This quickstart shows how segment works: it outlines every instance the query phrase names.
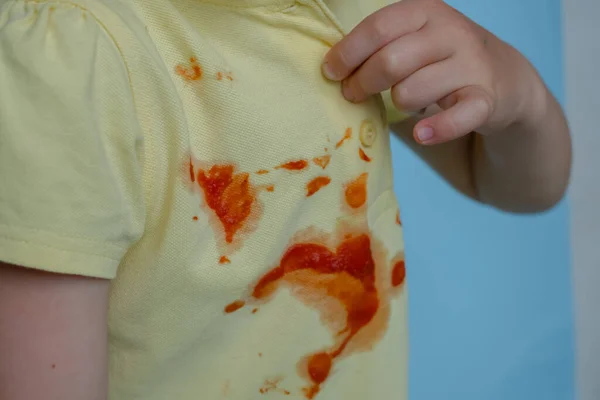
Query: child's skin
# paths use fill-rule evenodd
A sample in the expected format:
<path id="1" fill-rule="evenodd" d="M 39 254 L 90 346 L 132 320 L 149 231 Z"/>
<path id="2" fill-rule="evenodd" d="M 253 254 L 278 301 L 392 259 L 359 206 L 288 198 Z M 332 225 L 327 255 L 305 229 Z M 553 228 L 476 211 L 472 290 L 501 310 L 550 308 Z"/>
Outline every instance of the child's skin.
<path id="1" fill-rule="evenodd" d="M 327 54 L 323 70 L 331 79 L 343 81 L 344 94 L 348 100 L 359 102 L 374 94 L 391 87 L 395 103 L 403 110 L 429 109 L 428 116 L 414 118 L 392 128 L 434 168 L 460 191 L 497 208 L 519 212 L 539 211 L 551 207 L 563 197 L 568 182 L 571 155 L 569 131 L 561 109 L 528 61 L 514 49 L 439 0 L 406 0 L 371 15 Z M 106 324 L 109 281 L 104 280 L 52 274 L 0 264 L 0 398 L 13 400 L 48 399 L 75 400 L 105 400 L 107 384 L 107 337 Z M 412 131 L 420 144 L 411 139 Z"/>

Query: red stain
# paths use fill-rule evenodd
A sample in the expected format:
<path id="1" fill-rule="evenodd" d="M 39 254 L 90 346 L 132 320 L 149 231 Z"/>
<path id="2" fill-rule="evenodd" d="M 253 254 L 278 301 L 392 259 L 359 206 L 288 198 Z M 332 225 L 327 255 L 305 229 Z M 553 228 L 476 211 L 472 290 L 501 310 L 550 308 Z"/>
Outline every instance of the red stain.
<path id="1" fill-rule="evenodd" d="M 193 163 L 190 157 L 189 164 L 189 170 L 191 182 L 195 182 L 195 171 Z"/>
<path id="2" fill-rule="evenodd" d="M 258 171 L 257 170 L 256 174 L 261 175 L 268 174 L 269 172 L 268 170 L 262 169 Z"/>
<path id="3" fill-rule="evenodd" d="M 221 256 L 219 260 L 219 263 L 222 264 L 229 264 L 231 262 L 229 258 L 226 256 Z"/>
<path id="4" fill-rule="evenodd" d="M 313 195 L 322 188 L 328 185 L 331 181 L 331 179 L 327 176 L 319 176 L 314 179 L 308 183 L 306 188 L 307 190 L 306 196 L 309 197 Z"/>
<path id="5" fill-rule="evenodd" d="M 331 155 L 323 155 L 325 156 L 315 157 L 313 160 L 313 161 L 316 165 L 322 167 L 320 168 L 325 169 L 328 165 L 331 159 Z"/>
<path id="6" fill-rule="evenodd" d="M 363 172 L 356 180 L 350 182 L 346 185 L 345 194 L 346 203 L 352 208 L 356 209 L 364 205 L 367 199 L 367 182 L 368 174 Z"/>
<path id="7" fill-rule="evenodd" d="M 266 191 L 271 192 L 275 191 L 274 190 L 274 185 L 270 185 L 266 187 Z"/>
<path id="8" fill-rule="evenodd" d="M 398 210 L 396 216 L 396 222 L 398 225 L 402 225 L 400 217 L 400 210 Z"/>
<path id="9" fill-rule="evenodd" d="M 362 148 L 359 148 L 359 154 L 360 158 L 366 162 L 371 162 L 371 158 L 367 156 L 367 155 L 363 150 Z"/>
<path id="10" fill-rule="evenodd" d="M 340 147 L 341 147 L 344 142 L 352 137 L 352 128 L 348 127 L 350 128 L 347 128 L 343 137 L 336 145 L 336 149 Z"/>
<path id="11" fill-rule="evenodd" d="M 195 221 L 198 221 L 198 216 L 193 216 L 193 218 L 191 218 Z"/>
<path id="12" fill-rule="evenodd" d="M 256 314 L 258 312 L 258 308 L 254 308 L 252 311 L 252 314 Z"/>
<path id="13" fill-rule="evenodd" d="M 176 73 L 180 76 L 185 80 L 190 81 L 196 81 L 201 79 L 203 74 L 202 69 L 195 57 L 191 57 L 189 61 L 190 63 L 189 68 L 182 65 L 177 65 L 175 69 Z"/>
<path id="14" fill-rule="evenodd" d="M 277 167 L 276 168 L 276 169 L 297 170 L 302 170 L 308 167 L 308 162 L 305 160 L 294 160 L 296 161 L 291 161 L 283 164 Z"/>
<path id="15" fill-rule="evenodd" d="M 319 352 L 309 356 L 302 367 L 311 383 L 310 387 L 304 389 L 305 396 L 310 399 L 318 393 L 321 385 L 329 376 L 335 359 L 340 357 L 351 341 L 364 328 L 373 321 L 380 308 L 380 298 L 376 280 L 376 265 L 373 257 L 370 235 L 363 233 L 354 234 L 347 233 L 334 251 L 322 244 L 310 242 L 303 242 L 290 246 L 281 259 L 279 265 L 266 273 L 253 288 L 252 297 L 257 300 L 267 301 L 281 283 L 304 288 L 296 294 L 301 297 L 305 293 L 305 301 L 317 307 L 323 307 L 323 299 L 333 299 L 335 310 L 321 310 L 333 319 L 329 321 L 336 336 L 337 344 L 329 350 Z M 313 292 L 323 295 L 316 301 Z M 340 312 L 340 305 L 345 312 Z"/>
<path id="16" fill-rule="evenodd" d="M 207 171 L 200 169 L 197 176 L 197 180 L 204 193 L 206 203 L 213 210 L 223 226 L 225 233 L 225 239 L 227 243 L 232 243 L 235 235 L 243 226 L 250 215 L 255 201 L 255 191 L 251 186 L 249 179 L 249 174 L 244 172 L 236 173 L 234 165 L 214 165 Z"/>
<path id="17" fill-rule="evenodd" d="M 396 262 L 395 263 L 392 269 L 391 279 L 391 283 L 393 287 L 397 287 L 402 285 L 404 283 L 406 275 L 405 262 L 404 260 L 400 260 Z"/>
<path id="18" fill-rule="evenodd" d="M 244 307 L 245 303 L 245 301 L 241 300 L 237 300 L 228 305 L 224 308 L 224 312 L 230 314 L 228 313 L 232 313 L 238 310 L 243 307 Z"/>

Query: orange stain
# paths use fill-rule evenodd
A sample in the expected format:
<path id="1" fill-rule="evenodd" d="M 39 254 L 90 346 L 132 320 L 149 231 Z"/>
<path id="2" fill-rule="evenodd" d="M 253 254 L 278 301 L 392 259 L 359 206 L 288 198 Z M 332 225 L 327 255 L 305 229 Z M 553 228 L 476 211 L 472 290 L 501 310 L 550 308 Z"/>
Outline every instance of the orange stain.
<path id="1" fill-rule="evenodd" d="M 233 81 L 233 76 L 231 73 L 227 73 L 217 72 L 216 76 L 217 80 L 222 81 L 220 80 L 226 79 L 232 81 Z"/>
<path id="2" fill-rule="evenodd" d="M 195 221 L 198 221 L 198 216 L 193 216 L 193 218 L 191 218 Z"/>
<path id="3" fill-rule="evenodd" d="M 283 389 L 282 389 L 278 387 L 279 383 L 283 380 L 279 377 L 272 380 L 266 379 L 263 385 L 259 390 L 260 394 L 265 394 L 274 391 L 278 392 L 285 395 L 290 395 L 290 391 Z"/>
<path id="4" fill-rule="evenodd" d="M 182 65 L 177 65 L 175 69 L 176 73 L 180 76 L 185 80 L 190 81 L 196 81 L 201 79 L 203 74 L 202 69 L 195 57 L 191 57 L 189 61 L 190 63 L 189 68 Z"/>
<path id="5" fill-rule="evenodd" d="M 234 165 L 214 165 L 207 171 L 200 169 L 197 176 L 197 180 L 204 193 L 205 199 L 208 206 L 213 210 L 223 226 L 225 233 L 225 239 L 227 243 L 232 243 L 235 235 L 243 226 L 250 215 L 256 199 L 253 189 L 249 181 L 249 174 L 241 172 L 236 174 Z"/>
<path id="6" fill-rule="evenodd" d="M 347 128 L 343 137 L 336 145 L 336 149 L 342 146 L 342 145 L 345 141 L 350 139 L 352 136 L 352 128 L 348 127 L 350 128 Z"/>
<path id="7" fill-rule="evenodd" d="M 241 300 L 237 300 L 232 303 L 228 305 L 224 308 L 224 312 L 230 314 L 228 313 L 232 313 L 238 310 L 243 307 L 244 307 L 245 303 L 245 301 Z"/>
<path id="8" fill-rule="evenodd" d="M 252 311 L 252 314 L 256 314 L 258 312 L 258 308 L 254 308 Z"/>
<path id="9" fill-rule="evenodd" d="M 406 275 L 405 262 L 404 260 L 398 260 L 394 265 L 392 269 L 391 279 L 391 283 L 393 287 L 397 287 L 402 285 L 404 283 Z"/>
<path id="10" fill-rule="evenodd" d="M 306 196 L 309 197 L 313 195 L 322 188 L 328 185 L 331 181 L 331 179 L 327 176 L 319 176 L 312 180 L 307 184 L 306 191 L 307 191 Z"/>
<path id="11" fill-rule="evenodd" d="M 313 160 L 314 164 L 321 167 L 323 169 L 325 169 L 328 165 L 331 159 L 331 155 L 323 155 L 325 156 L 315 157 Z"/>
<path id="12" fill-rule="evenodd" d="M 274 190 L 274 185 L 270 185 L 266 187 L 266 190 L 269 192 L 273 192 Z"/>
<path id="13" fill-rule="evenodd" d="M 371 162 L 371 158 L 367 156 L 367 155 L 363 150 L 362 148 L 359 148 L 359 154 L 360 158 L 366 162 Z"/>
<path id="14" fill-rule="evenodd" d="M 310 399 L 318 393 L 321 385 L 329 376 L 335 359 L 340 357 L 351 341 L 364 328 L 373 321 L 380 308 L 380 298 L 376 282 L 376 267 L 372 252 L 370 235 L 363 233 L 347 234 L 334 251 L 322 244 L 307 242 L 303 242 L 290 246 L 281 259 L 279 265 L 266 273 L 253 288 L 252 297 L 257 300 L 267 301 L 281 283 L 302 286 L 307 302 L 315 301 L 314 292 L 322 295 L 324 299 L 334 300 L 336 307 L 342 307 L 346 312 L 322 310 L 333 319 L 334 329 L 338 343 L 328 351 L 322 351 L 308 357 L 303 369 L 311 383 L 310 387 L 304 389 L 305 396 Z M 315 307 L 322 307 L 323 301 L 317 300 Z"/>
<path id="15" fill-rule="evenodd" d="M 268 170 L 262 169 L 258 171 L 257 170 L 256 174 L 261 175 L 268 174 L 269 172 Z"/>
<path id="16" fill-rule="evenodd" d="M 396 222 L 398 225 L 402 225 L 400 217 L 400 210 L 398 210 L 396 216 Z"/>
<path id="17" fill-rule="evenodd" d="M 283 164 L 277 167 L 276 168 L 276 169 L 297 170 L 302 170 L 308 167 L 308 162 L 305 160 L 294 160 L 296 161 L 291 161 Z"/>
<path id="18" fill-rule="evenodd" d="M 351 182 L 346 185 L 345 194 L 345 198 L 347 203 L 350 207 L 355 209 L 360 207 L 364 205 L 367 199 L 367 182 L 368 174 L 363 172 L 358 178 Z"/>
<path id="19" fill-rule="evenodd" d="M 219 260 L 219 263 L 222 264 L 229 264 L 231 262 L 229 258 L 226 256 L 221 256 Z"/>
<path id="20" fill-rule="evenodd" d="M 190 157 L 189 164 L 189 170 L 191 182 L 195 182 L 195 172 L 193 163 Z"/>

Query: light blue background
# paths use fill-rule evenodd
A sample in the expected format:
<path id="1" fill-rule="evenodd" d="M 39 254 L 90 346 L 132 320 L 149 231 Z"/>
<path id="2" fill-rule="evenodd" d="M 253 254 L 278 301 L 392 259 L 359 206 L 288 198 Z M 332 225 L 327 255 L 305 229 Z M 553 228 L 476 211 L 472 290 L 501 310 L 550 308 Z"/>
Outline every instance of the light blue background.
<path id="1" fill-rule="evenodd" d="M 403 145 L 396 141 L 393 145 L 397 192 L 401 204 L 406 243 L 409 282 L 411 337 L 410 400 L 574 400 L 574 346 L 567 205 L 562 204 L 551 212 L 536 216 L 517 216 L 504 214 L 476 204 L 455 193 Z M 560 2 L 556 0 L 454 0 L 449 3 L 520 50 L 532 61 L 558 98 L 563 100 Z"/>

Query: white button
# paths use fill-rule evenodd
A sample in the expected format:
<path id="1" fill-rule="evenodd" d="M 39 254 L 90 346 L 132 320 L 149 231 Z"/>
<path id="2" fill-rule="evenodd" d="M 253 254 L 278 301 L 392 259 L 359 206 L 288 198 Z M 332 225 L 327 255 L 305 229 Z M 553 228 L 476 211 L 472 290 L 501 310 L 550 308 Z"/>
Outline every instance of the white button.
<path id="1" fill-rule="evenodd" d="M 377 135 L 377 131 L 373 123 L 370 119 L 366 119 L 361 123 L 360 130 L 360 140 L 363 146 L 367 147 L 371 147 L 374 143 L 376 139 Z"/>

